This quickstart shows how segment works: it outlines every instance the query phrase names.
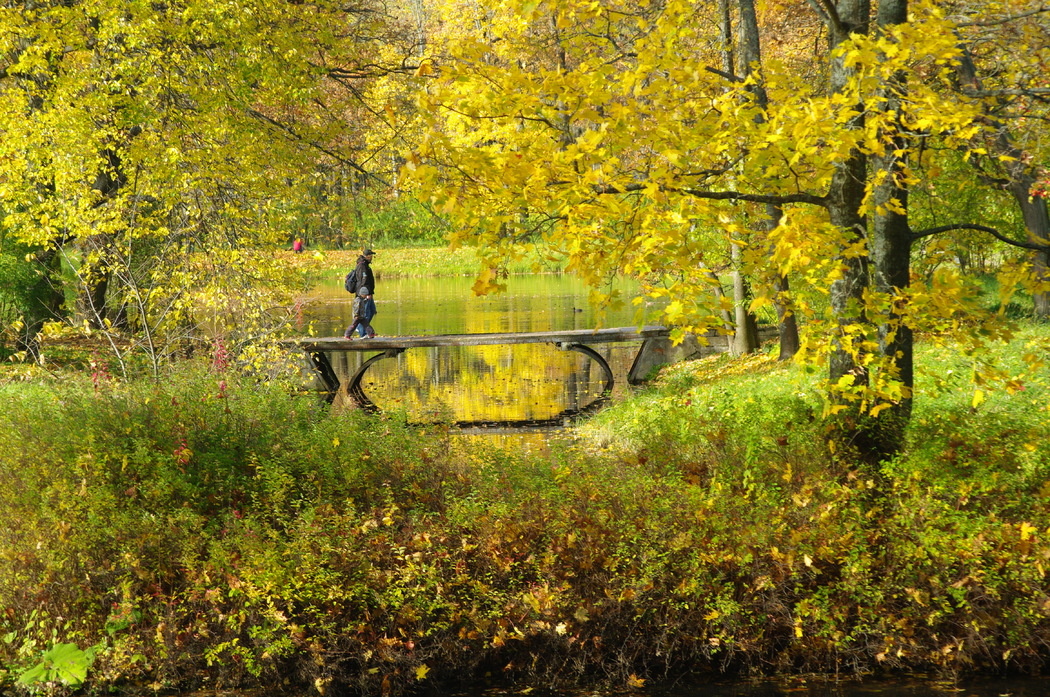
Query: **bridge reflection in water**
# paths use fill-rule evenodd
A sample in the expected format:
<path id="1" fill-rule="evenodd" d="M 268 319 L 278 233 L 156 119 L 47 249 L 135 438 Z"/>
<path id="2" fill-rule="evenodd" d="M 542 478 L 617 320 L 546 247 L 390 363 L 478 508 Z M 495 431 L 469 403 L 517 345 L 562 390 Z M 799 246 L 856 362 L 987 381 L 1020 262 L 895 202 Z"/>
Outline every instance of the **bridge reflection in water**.
<path id="1" fill-rule="evenodd" d="M 361 393 L 381 410 L 404 410 L 413 422 L 446 422 L 466 430 L 524 429 L 561 427 L 573 418 L 606 402 L 605 377 L 601 368 L 587 357 L 545 345 L 515 345 L 509 346 L 442 347 L 414 349 L 377 362 L 367 368 L 359 385 L 360 393 L 352 396 L 346 387 L 363 364 L 373 358 L 368 354 L 341 352 L 328 353 L 332 368 L 343 387 L 334 394 L 333 408 L 359 407 Z M 606 346 L 597 349 L 618 379 L 614 381 L 612 394 L 622 394 L 627 388 L 625 377 L 634 356 L 628 346 Z"/>

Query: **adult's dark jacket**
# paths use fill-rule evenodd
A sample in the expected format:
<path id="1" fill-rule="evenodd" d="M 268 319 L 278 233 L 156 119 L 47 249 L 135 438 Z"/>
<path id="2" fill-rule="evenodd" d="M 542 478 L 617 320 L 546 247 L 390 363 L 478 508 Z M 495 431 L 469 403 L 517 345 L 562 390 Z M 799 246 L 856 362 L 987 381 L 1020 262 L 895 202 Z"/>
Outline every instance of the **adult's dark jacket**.
<path id="1" fill-rule="evenodd" d="M 371 293 L 375 294 L 375 278 L 370 266 L 370 261 L 363 255 L 359 255 L 355 271 L 358 283 L 357 288 L 367 287 Z"/>

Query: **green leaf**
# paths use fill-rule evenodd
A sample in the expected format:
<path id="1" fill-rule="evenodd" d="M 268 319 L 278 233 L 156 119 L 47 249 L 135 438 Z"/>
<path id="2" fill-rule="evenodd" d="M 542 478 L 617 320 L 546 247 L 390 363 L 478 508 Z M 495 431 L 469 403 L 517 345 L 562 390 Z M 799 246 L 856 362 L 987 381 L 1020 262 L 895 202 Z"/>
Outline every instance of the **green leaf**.
<path id="1" fill-rule="evenodd" d="M 93 655 L 82 650 L 74 644 L 68 643 L 63 643 L 56 645 L 44 654 L 40 663 L 26 671 L 19 677 L 17 682 L 22 685 L 29 686 L 40 683 L 57 682 L 74 687 L 81 685 L 87 677 L 87 671 L 93 660 Z"/>

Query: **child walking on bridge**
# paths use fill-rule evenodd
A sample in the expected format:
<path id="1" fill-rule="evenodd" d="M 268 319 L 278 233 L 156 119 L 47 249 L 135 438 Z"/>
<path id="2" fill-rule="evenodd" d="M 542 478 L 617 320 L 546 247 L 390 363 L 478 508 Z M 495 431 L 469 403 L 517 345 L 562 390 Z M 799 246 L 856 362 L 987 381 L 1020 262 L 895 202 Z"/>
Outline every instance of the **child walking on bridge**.
<path id="1" fill-rule="evenodd" d="M 364 330 L 363 338 L 372 338 L 376 336 L 370 322 L 376 313 L 376 307 L 369 288 L 362 286 L 358 290 L 353 302 L 352 307 L 354 318 L 353 322 L 344 333 L 344 339 L 352 340 L 354 332 L 360 327 Z"/>

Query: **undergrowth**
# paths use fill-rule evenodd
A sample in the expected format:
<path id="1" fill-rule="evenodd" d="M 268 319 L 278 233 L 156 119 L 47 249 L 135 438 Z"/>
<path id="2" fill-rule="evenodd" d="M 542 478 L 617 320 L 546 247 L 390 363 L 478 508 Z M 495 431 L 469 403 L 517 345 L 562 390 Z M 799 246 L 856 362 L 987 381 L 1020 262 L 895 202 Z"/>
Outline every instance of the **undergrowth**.
<path id="1" fill-rule="evenodd" d="M 885 466 L 879 487 L 846 457 L 826 450 L 814 377 L 764 357 L 708 359 L 667 369 L 655 387 L 601 414 L 571 442 L 543 456 L 472 446 L 441 429 L 409 428 L 402 417 L 336 413 L 289 390 L 190 366 L 163 383 L 67 379 L 0 386 L 0 511 L 0 681 L 27 691 L 69 691 L 57 661 L 84 666 L 87 686 L 97 692 L 131 684 L 161 690 L 270 686 L 327 693 L 388 693 L 490 678 L 547 686 L 600 682 L 620 687 L 691 671 L 745 673 L 920 671 L 1039 671 L 1050 653 L 1050 544 L 1050 424 L 1046 384 L 1030 377 L 976 405 L 964 368 L 931 355 L 905 453 Z"/>

